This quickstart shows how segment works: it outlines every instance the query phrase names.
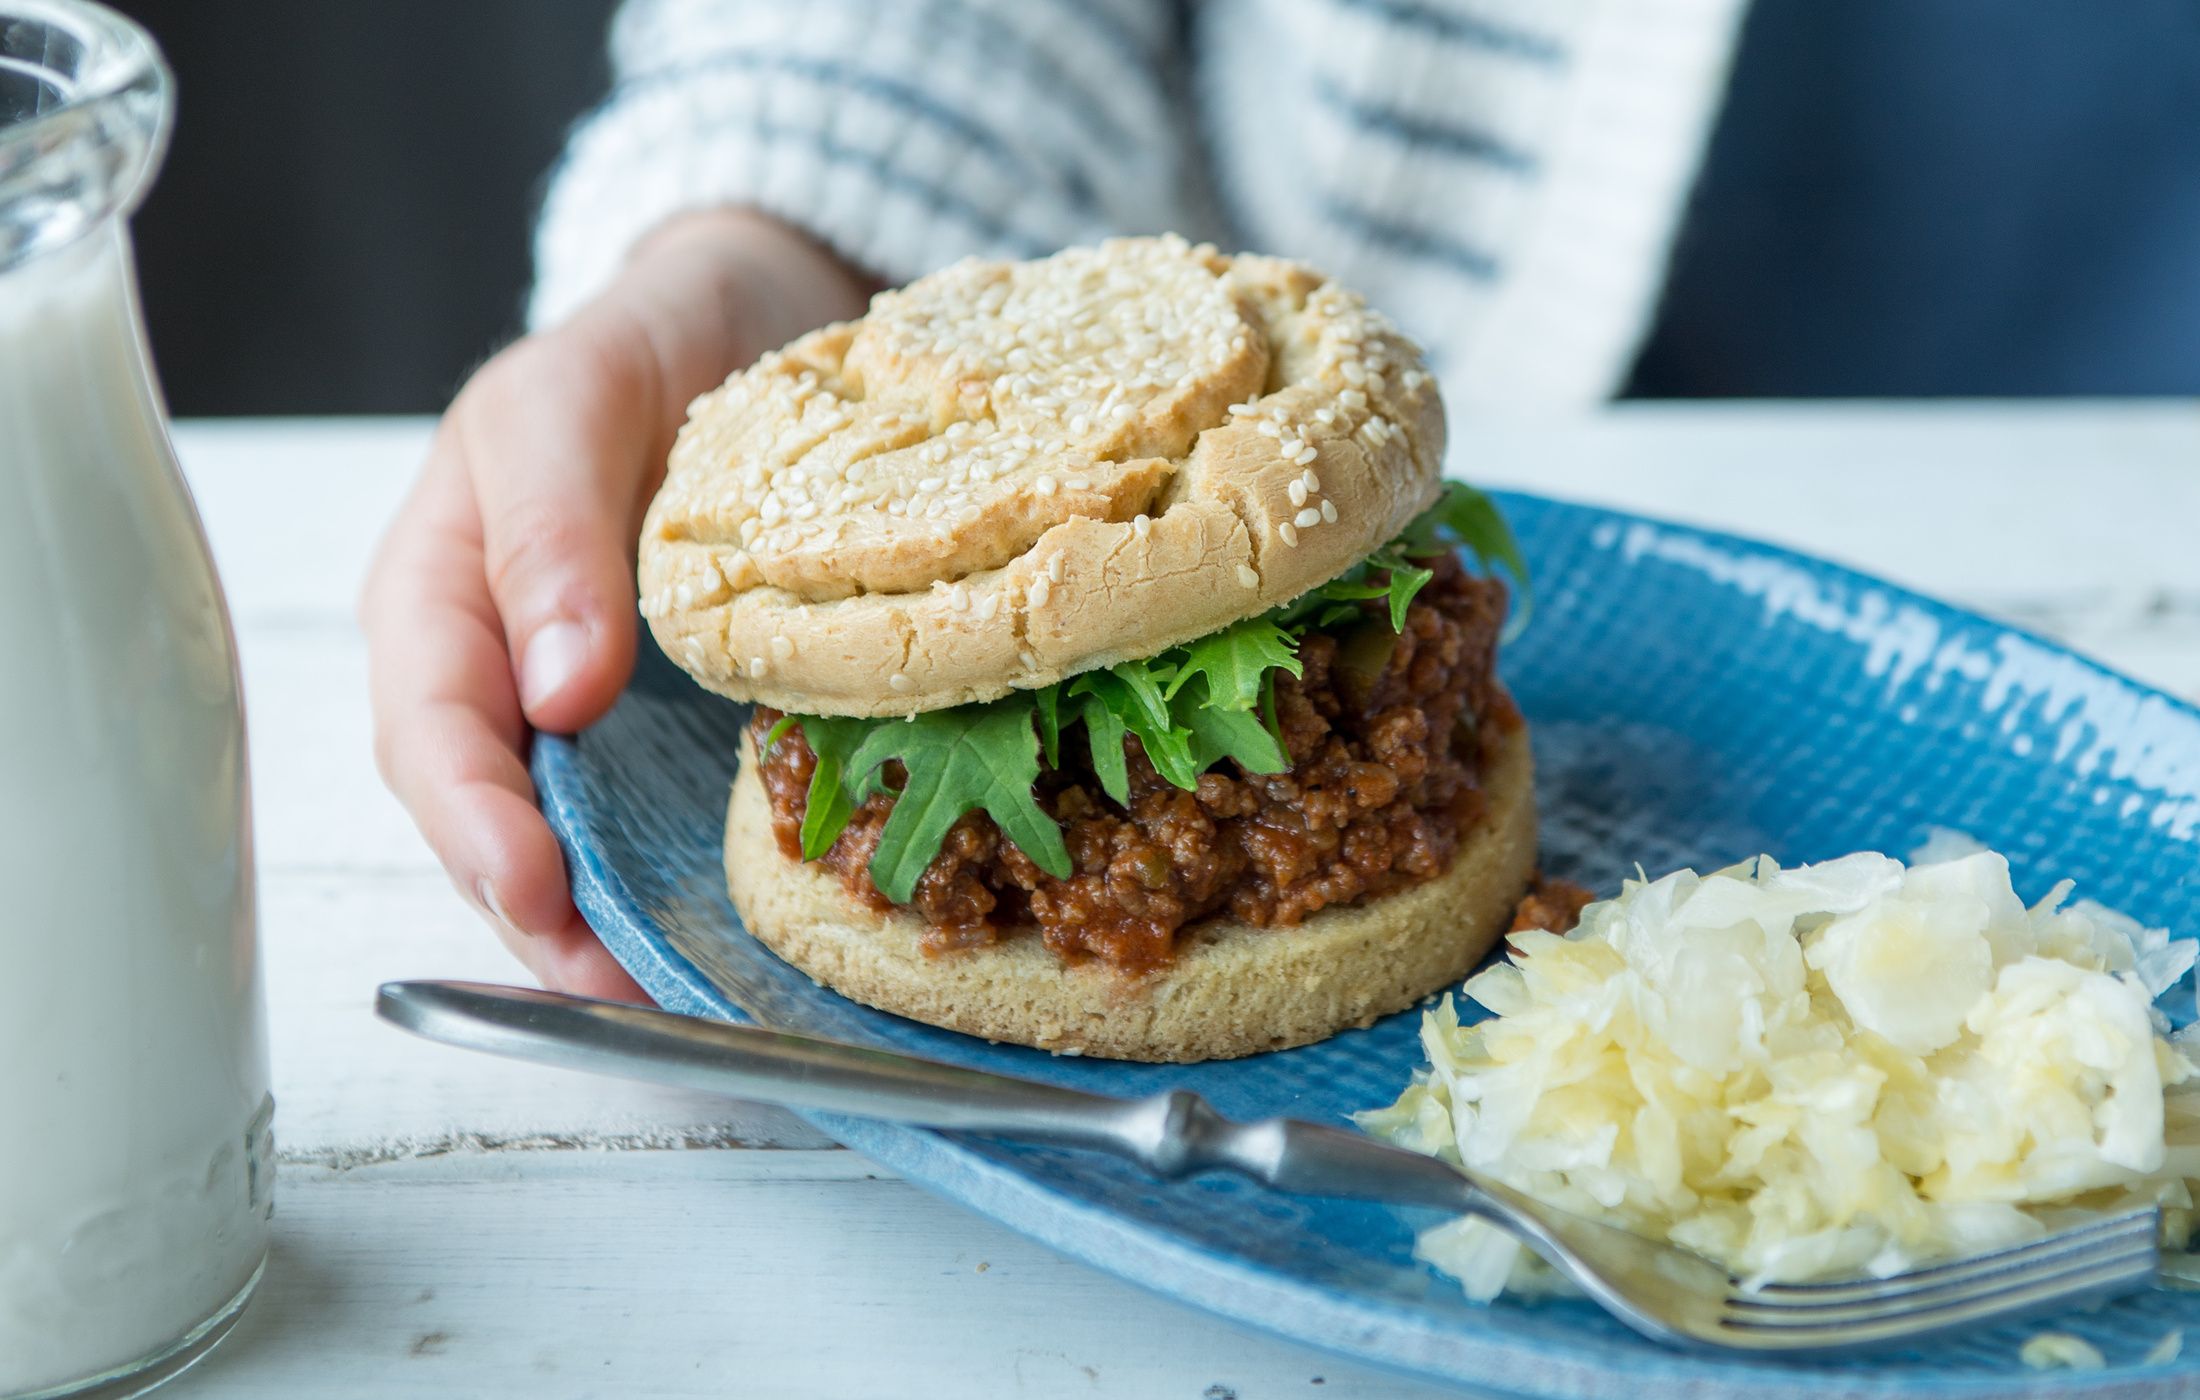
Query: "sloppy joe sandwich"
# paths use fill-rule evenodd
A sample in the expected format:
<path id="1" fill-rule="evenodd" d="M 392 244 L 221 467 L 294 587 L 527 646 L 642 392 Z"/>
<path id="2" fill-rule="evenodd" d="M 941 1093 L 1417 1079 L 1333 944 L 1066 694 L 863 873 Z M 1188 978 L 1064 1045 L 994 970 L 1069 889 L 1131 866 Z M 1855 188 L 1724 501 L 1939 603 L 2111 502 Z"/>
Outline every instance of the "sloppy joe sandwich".
<path id="1" fill-rule="evenodd" d="M 641 606 L 665 652 L 708 688 L 756 707 L 731 797 L 725 843 L 728 889 L 750 932 L 802 971 L 856 1000 L 928 1023 L 1065 1053 L 1182 1062 L 1304 1044 L 1404 1007 L 1467 974 L 1506 925 L 1532 874 L 1535 826 L 1526 728 L 1493 669 L 1519 553 L 1487 498 L 1442 476 L 1444 410 L 1417 348 L 1353 294 L 1298 263 L 1158 239 L 1129 239 L 1022 263 L 967 261 L 875 298 L 864 319 L 819 330 L 763 358 L 693 404 L 640 541 Z"/>

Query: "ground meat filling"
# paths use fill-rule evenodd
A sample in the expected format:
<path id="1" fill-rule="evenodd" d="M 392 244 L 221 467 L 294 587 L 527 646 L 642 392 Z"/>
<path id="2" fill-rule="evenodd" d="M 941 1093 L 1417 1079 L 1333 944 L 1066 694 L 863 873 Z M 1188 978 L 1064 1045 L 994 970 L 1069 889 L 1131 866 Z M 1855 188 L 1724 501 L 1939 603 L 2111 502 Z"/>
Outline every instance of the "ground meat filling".
<path id="1" fill-rule="evenodd" d="M 1537 930 L 1561 934 L 1569 933 L 1578 925 L 1582 911 L 1595 897 L 1592 891 L 1575 882 L 1553 878 L 1538 871 L 1532 876 L 1529 888 L 1517 907 L 1510 932 Z"/>
<path id="2" fill-rule="evenodd" d="M 927 947 L 934 952 L 987 944 L 1010 930 L 1033 926 L 1065 962 L 1097 960 L 1136 972 L 1167 964 L 1186 925 L 1220 914 L 1259 927 L 1293 926 L 1324 907 L 1386 895 L 1443 872 L 1485 805 L 1480 780 L 1492 744 L 1521 721 L 1492 670 L 1507 598 L 1502 582 L 1475 577 L 1447 558 L 1393 633 L 1379 603 L 1366 604 L 1361 621 L 1305 637 L 1299 650 L 1304 676 L 1277 675 L 1276 714 L 1293 768 L 1279 775 L 1248 774 L 1231 762 L 1203 775 L 1190 793 L 1158 776 L 1134 737 L 1126 741 L 1130 786 L 1127 809 L 1105 796 L 1081 743 L 1064 743 L 1061 767 L 1042 774 L 1038 797 L 1062 825 L 1074 872 L 1060 881 L 1043 872 L 980 811 L 963 816 L 919 881 L 910 905 L 927 923 Z M 795 859 L 814 757 L 796 729 L 767 754 L 761 770 L 781 850 Z M 886 905 L 867 867 L 894 799 L 889 793 L 864 801 L 823 860 L 858 895 L 880 908 Z M 759 743 L 779 716 L 760 707 L 752 724 Z M 891 764 L 886 779 L 897 788 L 903 775 Z"/>

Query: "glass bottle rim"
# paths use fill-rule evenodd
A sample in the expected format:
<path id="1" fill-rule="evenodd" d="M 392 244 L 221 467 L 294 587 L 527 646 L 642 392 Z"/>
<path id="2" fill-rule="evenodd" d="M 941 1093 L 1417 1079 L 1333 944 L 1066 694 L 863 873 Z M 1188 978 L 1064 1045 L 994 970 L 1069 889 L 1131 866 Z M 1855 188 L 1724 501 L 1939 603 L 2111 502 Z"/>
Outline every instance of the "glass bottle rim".
<path id="1" fill-rule="evenodd" d="M 172 121 L 172 78 L 156 44 L 143 26 L 94 0 L 0 0 L 0 79 L 33 89 L 38 96 L 26 112 L 0 112 L 0 273 L 136 209 L 165 153 Z"/>

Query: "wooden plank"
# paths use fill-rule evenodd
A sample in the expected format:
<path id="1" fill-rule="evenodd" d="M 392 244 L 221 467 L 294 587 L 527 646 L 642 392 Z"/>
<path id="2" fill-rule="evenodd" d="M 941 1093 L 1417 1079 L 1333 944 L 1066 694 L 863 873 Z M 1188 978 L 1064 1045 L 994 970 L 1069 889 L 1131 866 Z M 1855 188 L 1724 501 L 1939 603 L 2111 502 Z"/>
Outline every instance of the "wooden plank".
<path id="1" fill-rule="evenodd" d="M 177 424 L 175 439 L 234 612 L 242 629 L 262 620 L 329 622 L 348 627 L 366 562 L 425 454 L 433 424 L 421 418 L 203 420 Z"/>
<path id="2" fill-rule="evenodd" d="M 374 988 L 383 980 L 427 976 L 503 982 L 526 981 L 523 972 L 438 873 L 276 873 L 264 876 L 261 897 L 279 1147 L 286 1162 L 349 1165 L 460 1151 L 698 1145 L 827 1148 L 831 1143 L 788 1113 L 733 1101 L 529 1065 L 438 1046 L 392 1029 L 370 1013 Z"/>
<path id="3" fill-rule="evenodd" d="M 1443 1393 L 1226 1324 L 1075 1264 L 894 1180 L 876 1178 L 853 1154 L 798 1152 L 545 1152 L 451 1157 L 342 1171 L 289 1167 L 280 1182 L 276 1251 L 262 1293 L 229 1343 L 166 1395 L 282 1400 L 301 1395 L 520 1397 L 850 1397 L 1157 1397 L 1431 1397 Z"/>
<path id="4" fill-rule="evenodd" d="M 374 771 L 364 643 L 349 623 L 271 622 L 264 618 L 239 624 L 239 647 L 245 686 L 258 852 L 263 873 L 339 871 L 415 873 L 440 869 L 407 815 Z"/>

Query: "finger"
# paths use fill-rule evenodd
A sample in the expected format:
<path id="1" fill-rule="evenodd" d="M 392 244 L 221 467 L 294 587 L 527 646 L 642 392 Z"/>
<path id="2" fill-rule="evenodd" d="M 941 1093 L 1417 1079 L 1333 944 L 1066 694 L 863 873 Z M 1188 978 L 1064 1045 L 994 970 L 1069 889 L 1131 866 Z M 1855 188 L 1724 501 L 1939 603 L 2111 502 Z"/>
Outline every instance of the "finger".
<path id="1" fill-rule="evenodd" d="M 590 997 L 651 1005 L 651 1000 L 612 956 L 568 899 L 565 905 L 565 920 L 561 925 L 527 930 L 503 905 L 495 877 L 484 877 L 468 893 L 482 916 L 510 952 L 544 987 Z M 477 813 L 472 820 L 496 825 L 501 818 Z M 515 833 L 523 828 L 516 817 L 509 829 Z M 541 828 L 539 816 L 525 824 Z"/>
<path id="2" fill-rule="evenodd" d="M 361 617 L 368 636 L 377 765 L 463 893 L 526 935 L 554 935 L 574 922 L 562 857 L 534 802 L 534 790 L 521 757 L 526 733 L 500 625 L 483 581 L 480 530 L 446 435 L 383 545 L 362 601 Z"/>
<path id="3" fill-rule="evenodd" d="M 604 946 L 584 920 L 576 915 L 569 927 L 549 936 L 523 936 L 508 934 L 500 924 L 499 935 L 505 937 L 509 947 L 516 937 L 529 955 L 521 958 L 545 987 L 580 996 L 654 1006 L 654 1001 L 629 975 Z"/>
<path id="4" fill-rule="evenodd" d="M 575 335 L 530 342 L 478 377 L 451 415 L 480 511 L 484 575 L 499 615 L 522 710 L 538 729 L 571 733 L 598 718 L 615 701 L 633 665 L 636 625 L 632 552 L 642 498 L 655 473 L 659 388 L 647 340 L 598 327 L 585 338 Z"/>

